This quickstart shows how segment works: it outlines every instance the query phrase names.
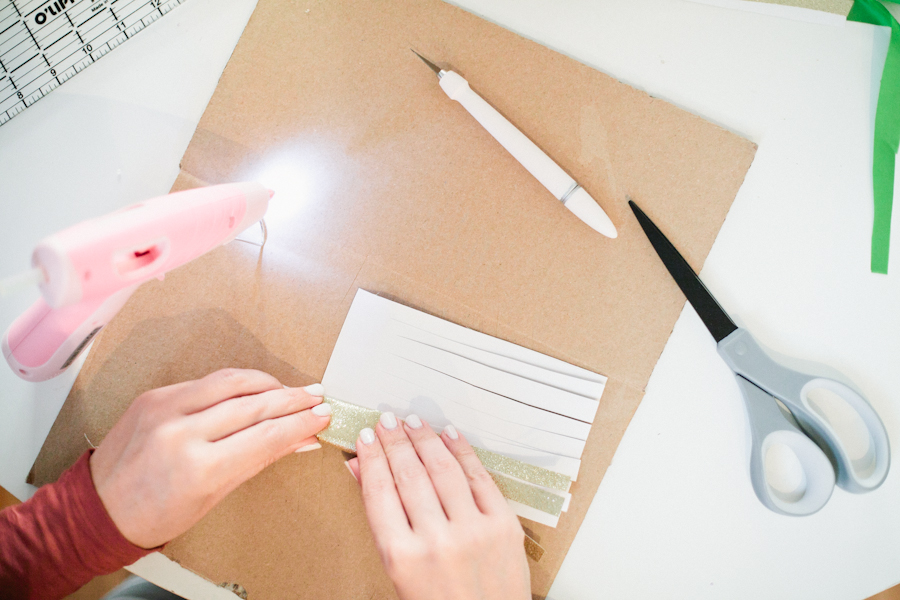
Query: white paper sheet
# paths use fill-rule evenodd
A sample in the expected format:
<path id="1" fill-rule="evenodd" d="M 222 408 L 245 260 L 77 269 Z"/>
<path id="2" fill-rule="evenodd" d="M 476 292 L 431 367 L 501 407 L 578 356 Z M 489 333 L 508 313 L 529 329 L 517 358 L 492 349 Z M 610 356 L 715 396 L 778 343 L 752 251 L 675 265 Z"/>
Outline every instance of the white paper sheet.
<path id="1" fill-rule="evenodd" d="M 328 395 L 340 400 L 383 411 L 390 410 L 402 418 L 414 412 L 438 430 L 452 422 L 473 445 L 577 478 L 580 458 L 606 382 L 605 377 L 511 343 L 454 324 L 359 289 L 348 314 L 322 381 Z M 521 504 L 511 503 L 522 516 L 555 526 L 556 518 L 545 514 L 537 520 L 534 509 L 520 510 Z"/>

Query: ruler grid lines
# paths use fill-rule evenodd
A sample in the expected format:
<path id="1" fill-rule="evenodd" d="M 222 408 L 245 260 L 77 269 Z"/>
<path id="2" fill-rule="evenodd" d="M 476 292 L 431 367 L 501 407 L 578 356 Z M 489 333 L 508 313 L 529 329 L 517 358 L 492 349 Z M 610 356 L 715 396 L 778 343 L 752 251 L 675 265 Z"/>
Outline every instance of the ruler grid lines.
<path id="1" fill-rule="evenodd" d="M 4 124 L 72 77 L 185 1 L 181 0 L 0 0 L 0 108 L 0 127 Z"/>

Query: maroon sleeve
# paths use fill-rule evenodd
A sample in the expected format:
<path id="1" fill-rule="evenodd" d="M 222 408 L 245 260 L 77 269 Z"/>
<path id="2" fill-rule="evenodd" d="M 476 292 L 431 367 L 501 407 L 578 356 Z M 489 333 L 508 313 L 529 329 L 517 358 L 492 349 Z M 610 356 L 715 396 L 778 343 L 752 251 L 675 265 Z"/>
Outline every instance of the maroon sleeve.
<path id="1" fill-rule="evenodd" d="M 113 572 L 152 552 L 134 545 L 124 538 L 112 521 L 94 487 L 89 466 L 92 449 L 81 456 L 74 466 L 65 472 L 57 482 L 42 487 L 27 502 L 0 511 L 0 598 L 31 599 L 48 599 L 61 598 L 75 591 L 96 576 Z"/>

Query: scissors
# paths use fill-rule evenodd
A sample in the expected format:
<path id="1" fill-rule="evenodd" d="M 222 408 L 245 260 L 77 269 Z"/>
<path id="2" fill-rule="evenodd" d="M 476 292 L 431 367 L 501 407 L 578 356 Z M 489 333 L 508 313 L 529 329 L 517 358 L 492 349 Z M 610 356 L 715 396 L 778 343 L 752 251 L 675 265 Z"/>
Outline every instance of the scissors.
<path id="1" fill-rule="evenodd" d="M 835 484 L 852 493 L 870 492 L 880 486 L 888 473 L 890 460 L 889 442 L 884 425 L 867 400 L 850 387 L 831 378 L 805 374 L 785 367 L 767 355 L 746 329 L 737 326 L 720 306 L 678 251 L 641 209 L 629 198 L 629 204 L 654 249 L 717 343 L 717 351 L 734 373 L 744 400 L 751 431 L 750 471 L 752 487 L 762 504 L 777 513 L 794 516 L 811 515 L 823 507 L 832 494 Z M 846 437 L 837 433 L 845 421 L 861 422 L 868 434 L 868 448 L 848 446 Z M 836 410 L 828 411 L 826 399 L 843 401 L 844 416 L 835 419 Z"/>

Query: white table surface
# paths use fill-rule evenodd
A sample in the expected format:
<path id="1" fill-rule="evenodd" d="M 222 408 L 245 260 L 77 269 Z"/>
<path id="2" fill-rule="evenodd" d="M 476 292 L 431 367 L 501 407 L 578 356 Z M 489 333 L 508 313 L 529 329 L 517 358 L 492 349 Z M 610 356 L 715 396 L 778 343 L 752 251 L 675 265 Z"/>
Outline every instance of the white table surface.
<path id="1" fill-rule="evenodd" d="M 826 363 L 856 383 L 879 412 L 897 449 L 900 438 L 900 224 L 895 223 L 892 272 L 888 277 L 869 273 L 871 218 L 871 139 L 878 79 L 888 39 L 887 31 L 861 24 L 816 24 L 674 0 L 464 0 L 462 6 L 757 142 L 759 152 L 700 275 L 724 306 L 766 346 L 782 354 Z M 856 496 L 838 489 L 823 510 L 808 518 L 789 518 L 769 512 L 755 499 L 749 483 L 747 429 L 737 386 L 694 311 L 685 308 L 651 378 L 646 395 L 623 440 L 549 596 L 555 600 L 574 598 L 864 598 L 900 582 L 900 476 L 895 468 L 877 492 Z M 74 222 L 167 191 L 177 175 L 179 161 L 255 1 L 190 0 L 0 129 L 0 276 L 26 269 L 37 240 Z M 22 498 L 34 492 L 23 481 L 70 387 L 73 375 L 40 385 L 22 382 L 0 363 L 0 485 Z M 0 327 L 5 327 L 37 297 L 36 290 L 0 301 Z"/>

